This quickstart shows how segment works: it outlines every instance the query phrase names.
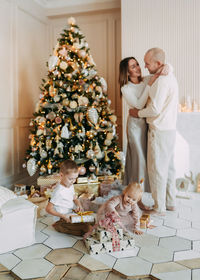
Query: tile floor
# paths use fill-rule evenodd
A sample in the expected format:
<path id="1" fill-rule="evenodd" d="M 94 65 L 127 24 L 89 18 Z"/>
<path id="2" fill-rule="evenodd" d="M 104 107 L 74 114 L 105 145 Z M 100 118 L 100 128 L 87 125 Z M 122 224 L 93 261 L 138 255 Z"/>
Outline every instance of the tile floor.
<path id="1" fill-rule="evenodd" d="M 0 255 L 0 280 L 22 279 L 53 280 L 65 280 L 69 279 L 80 280 L 104 280 L 135 279 L 192 280 L 200 280 L 200 194 L 194 193 L 190 193 L 191 199 L 177 198 L 177 210 L 174 212 L 167 211 L 165 216 L 150 216 L 157 228 L 144 230 L 144 234 L 140 236 L 134 236 L 136 244 L 135 248 L 127 251 L 92 256 L 88 254 L 81 238 L 56 232 L 51 225 L 52 221 L 52 216 L 44 216 L 37 220 L 36 239 L 36 243 L 29 247 L 23 248 L 4 254 Z"/>

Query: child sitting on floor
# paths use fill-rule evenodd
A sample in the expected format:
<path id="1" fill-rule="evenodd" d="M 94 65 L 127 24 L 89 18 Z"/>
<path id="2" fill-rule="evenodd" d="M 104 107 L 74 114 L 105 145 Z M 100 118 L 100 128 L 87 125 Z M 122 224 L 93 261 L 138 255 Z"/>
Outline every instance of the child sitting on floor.
<path id="1" fill-rule="evenodd" d="M 121 195 L 115 196 L 110 199 L 103 204 L 99 209 L 97 215 L 97 223 L 101 225 L 101 220 L 105 219 L 105 218 L 108 212 L 109 213 L 114 212 L 120 219 L 121 223 L 125 226 L 126 229 L 131 231 L 139 235 L 143 234 L 143 233 L 140 229 L 139 231 L 140 223 L 140 219 L 141 213 L 137 204 L 137 202 L 141 199 L 143 191 L 142 192 L 142 187 L 140 183 L 133 182 L 128 185 L 123 191 Z"/>
<path id="2" fill-rule="evenodd" d="M 83 212 L 83 208 L 78 198 L 76 197 L 73 184 L 74 184 L 78 176 L 78 167 L 74 161 L 70 160 L 65 160 L 60 167 L 60 179 L 61 177 L 60 183 L 58 183 L 51 196 L 51 198 L 46 207 L 47 212 L 52 215 L 60 218 L 60 220 L 54 223 L 53 226 L 57 231 L 64 233 L 81 236 L 89 230 L 91 223 L 76 223 L 74 224 L 70 222 L 70 215 L 73 211 L 78 212 L 80 211 Z"/>

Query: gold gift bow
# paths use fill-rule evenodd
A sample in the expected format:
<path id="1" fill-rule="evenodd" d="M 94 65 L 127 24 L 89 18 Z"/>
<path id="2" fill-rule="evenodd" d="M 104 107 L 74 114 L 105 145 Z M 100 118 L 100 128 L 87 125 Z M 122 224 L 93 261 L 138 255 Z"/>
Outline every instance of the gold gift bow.
<path id="1" fill-rule="evenodd" d="M 81 216 L 81 222 L 83 222 L 83 216 L 88 215 L 90 215 L 95 212 L 91 211 L 85 211 L 83 212 L 77 212 L 76 214 L 80 216 Z"/>

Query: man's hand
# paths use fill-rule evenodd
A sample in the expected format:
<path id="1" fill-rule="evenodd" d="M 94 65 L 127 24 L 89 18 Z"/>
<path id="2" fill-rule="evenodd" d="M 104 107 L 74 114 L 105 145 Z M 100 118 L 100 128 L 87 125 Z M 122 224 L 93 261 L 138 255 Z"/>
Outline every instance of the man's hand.
<path id="1" fill-rule="evenodd" d="M 139 118 L 138 113 L 139 110 L 135 108 L 131 108 L 133 109 L 129 109 L 129 115 L 136 118 Z"/>

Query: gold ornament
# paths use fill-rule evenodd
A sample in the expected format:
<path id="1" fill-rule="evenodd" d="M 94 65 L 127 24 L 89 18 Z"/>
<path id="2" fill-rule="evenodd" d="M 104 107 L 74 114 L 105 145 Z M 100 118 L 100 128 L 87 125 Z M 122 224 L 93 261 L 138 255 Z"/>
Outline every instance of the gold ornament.
<path id="1" fill-rule="evenodd" d="M 110 160 L 110 158 L 108 156 L 106 151 L 104 152 L 105 156 L 104 158 L 105 162 L 111 161 Z"/>
<path id="2" fill-rule="evenodd" d="M 53 166 L 52 165 L 50 159 L 47 166 L 47 168 L 51 170 Z"/>

